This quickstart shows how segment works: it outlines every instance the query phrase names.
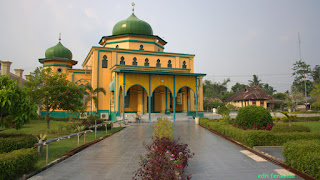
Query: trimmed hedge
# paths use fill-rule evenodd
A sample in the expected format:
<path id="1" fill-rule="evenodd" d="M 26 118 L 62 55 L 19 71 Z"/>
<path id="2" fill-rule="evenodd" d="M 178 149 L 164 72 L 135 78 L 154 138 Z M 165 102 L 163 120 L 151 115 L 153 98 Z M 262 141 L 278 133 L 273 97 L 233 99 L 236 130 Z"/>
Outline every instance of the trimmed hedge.
<path id="1" fill-rule="evenodd" d="M 320 121 L 320 116 L 316 116 L 312 117 L 295 117 L 294 121 L 293 119 L 294 122 L 299 121 Z M 272 119 L 275 121 L 279 121 L 288 122 L 288 121 L 287 117 L 283 116 L 285 117 L 273 117 Z"/>
<path id="2" fill-rule="evenodd" d="M 306 139 L 310 140 L 315 139 L 320 139 L 320 133 L 316 132 L 301 132 L 279 133 L 272 133 L 271 131 L 259 130 L 243 130 L 239 128 L 235 127 L 232 126 L 223 122 L 218 122 L 203 118 L 201 118 L 200 121 L 200 125 L 207 127 L 227 136 L 230 138 L 250 147 L 257 146 L 279 146 L 289 141 L 302 139 Z"/>
<path id="3" fill-rule="evenodd" d="M 30 148 L 28 149 L 23 149 L 17 150 L 7 153 L 5 153 L 1 154 L 0 159 L 0 179 L 2 180 L 15 179 L 24 174 L 34 169 L 34 167 L 38 159 L 38 153 L 36 149 L 34 148 Z"/>
<path id="4" fill-rule="evenodd" d="M 23 148 L 29 148 L 34 146 L 34 144 L 38 142 L 36 137 L 32 135 L 24 134 L 0 134 L 0 154 L 3 153 L 12 152 L 10 151 L 17 150 Z"/>
<path id="5" fill-rule="evenodd" d="M 271 132 L 275 133 L 279 133 L 296 132 L 311 132 L 310 128 L 306 126 L 302 125 L 293 125 L 289 126 L 288 124 L 282 124 L 276 123 L 273 127 L 271 131 Z"/>
<path id="6" fill-rule="evenodd" d="M 302 140 L 289 142 L 284 144 L 284 145 L 283 156 L 284 154 L 286 164 L 287 164 L 316 178 L 316 179 L 320 179 L 320 139 L 316 139 L 318 140 Z"/>

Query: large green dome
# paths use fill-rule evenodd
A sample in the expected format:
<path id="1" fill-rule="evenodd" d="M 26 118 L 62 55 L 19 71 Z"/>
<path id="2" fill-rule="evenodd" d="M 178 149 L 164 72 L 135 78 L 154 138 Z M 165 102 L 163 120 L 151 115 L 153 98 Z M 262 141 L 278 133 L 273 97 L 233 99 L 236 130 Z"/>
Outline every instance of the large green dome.
<path id="1" fill-rule="evenodd" d="M 153 35 L 153 31 L 150 25 L 146 22 L 137 18 L 134 14 L 133 12 L 132 15 L 126 19 L 119 22 L 114 26 L 112 34 L 115 35 L 128 34 L 132 34 L 149 35 Z"/>
<path id="2" fill-rule="evenodd" d="M 58 43 L 58 44 L 46 50 L 45 55 L 46 58 L 66 58 L 70 60 L 72 59 L 72 52 L 61 44 L 61 42 Z"/>

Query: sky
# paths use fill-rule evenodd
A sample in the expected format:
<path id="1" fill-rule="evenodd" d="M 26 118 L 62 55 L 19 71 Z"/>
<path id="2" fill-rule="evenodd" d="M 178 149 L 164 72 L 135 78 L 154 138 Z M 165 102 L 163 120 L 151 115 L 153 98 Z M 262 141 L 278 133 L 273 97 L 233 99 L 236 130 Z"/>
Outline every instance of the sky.
<path id="1" fill-rule="evenodd" d="M 275 88 L 279 92 L 284 92 L 290 88 L 293 82 L 292 71 L 293 64 L 300 59 L 299 53 L 298 32 L 300 32 L 302 60 L 313 67 L 320 64 L 320 0 L 216 0 L 212 1 L 194 0 L 164 0 L 160 1 L 140 0 L 135 0 L 135 14 L 138 18 L 147 22 L 151 25 L 154 33 L 169 43 L 165 46 L 165 52 L 195 54 L 194 64 L 196 73 L 207 73 L 206 79 L 221 82 L 226 78 L 230 78 L 229 88 L 237 82 L 245 84 L 256 74 L 263 83 L 267 83 Z M 62 44 L 72 51 L 74 60 L 80 61 L 74 68 L 82 68 L 81 65 L 92 46 L 99 46 L 98 42 L 102 36 L 112 35 L 113 26 L 118 22 L 130 16 L 132 12 L 132 1 L 124 0 L 119 1 L 101 0 L 90 1 L 78 0 L 0 0 L 0 60 L 7 60 L 12 61 L 11 71 L 16 68 L 21 68 L 25 70 L 24 74 L 28 74 L 40 65 L 38 58 L 44 58 L 46 49 L 58 44 L 59 33 L 62 33 Z"/>

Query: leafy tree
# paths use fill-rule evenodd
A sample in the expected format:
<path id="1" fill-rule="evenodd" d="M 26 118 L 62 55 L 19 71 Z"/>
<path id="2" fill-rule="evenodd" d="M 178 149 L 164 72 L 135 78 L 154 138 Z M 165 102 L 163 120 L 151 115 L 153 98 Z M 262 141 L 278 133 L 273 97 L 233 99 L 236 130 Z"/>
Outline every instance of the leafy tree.
<path id="1" fill-rule="evenodd" d="M 314 83 L 315 84 L 319 83 L 320 81 L 320 66 L 318 65 L 316 65 L 311 73 Z"/>
<path id="2" fill-rule="evenodd" d="M 280 109 L 278 108 L 283 109 L 281 108 L 285 106 L 285 101 L 284 103 L 285 99 L 286 101 L 287 95 L 286 93 L 282 93 L 280 92 L 275 94 L 272 96 L 279 100 L 283 100 L 284 101 L 280 103 L 276 103 L 275 105 L 275 109 Z"/>
<path id="3" fill-rule="evenodd" d="M 310 65 L 305 62 L 301 60 L 295 62 L 292 69 L 293 71 L 292 75 L 294 76 L 294 81 L 292 87 L 299 91 L 300 92 L 306 94 L 304 95 L 308 95 L 311 91 L 313 88 L 312 82 L 308 79 L 311 77 L 311 70 Z"/>
<path id="4" fill-rule="evenodd" d="M 227 92 L 227 85 L 230 81 L 230 79 L 228 78 L 221 83 L 217 82 L 213 82 L 209 80 L 205 80 L 203 85 L 204 97 L 211 97 L 216 98 L 223 99 L 225 95 Z"/>
<path id="5" fill-rule="evenodd" d="M 245 88 L 247 86 L 245 84 L 241 84 L 237 82 L 236 84 L 231 87 L 232 92 L 235 93 Z"/>
<path id="6" fill-rule="evenodd" d="M 28 123 L 30 119 L 36 117 L 36 106 L 28 97 L 25 91 L 22 89 L 14 81 L 3 75 L 0 75 L 0 126 L 8 127 L 13 124 L 15 124 L 14 125 L 16 129 L 20 129 L 24 124 Z"/>
<path id="7" fill-rule="evenodd" d="M 84 88 L 79 87 L 72 83 L 66 79 L 66 75 L 62 73 L 53 73 L 51 68 L 38 68 L 33 72 L 32 72 L 28 82 L 25 83 L 25 87 L 27 90 L 28 94 L 33 100 L 35 102 L 39 104 L 43 107 L 46 112 L 46 116 L 45 118 L 47 122 L 47 128 L 50 129 L 50 120 L 49 116 L 56 110 L 77 111 L 82 109 L 83 105 L 82 101 L 84 93 Z"/>
<path id="8" fill-rule="evenodd" d="M 96 108 L 98 104 L 98 102 L 97 94 L 100 92 L 104 94 L 105 96 L 106 94 L 106 92 L 104 88 L 99 87 L 95 89 L 94 90 L 90 84 L 88 84 L 85 86 L 86 92 L 86 99 L 84 104 L 86 105 L 90 100 L 91 106 L 90 111 L 92 116 L 92 102 L 93 100 L 94 104 Z"/>
<path id="9" fill-rule="evenodd" d="M 217 113 L 222 116 L 223 120 L 228 120 L 229 118 L 230 111 L 226 104 L 224 103 L 218 108 L 218 112 Z"/>
<path id="10" fill-rule="evenodd" d="M 262 84 L 261 81 L 258 77 L 257 75 L 253 75 L 253 79 L 251 80 L 249 80 L 249 86 L 252 87 L 256 87 L 257 86 L 262 87 L 263 86 L 263 82 Z"/>
<path id="11" fill-rule="evenodd" d="M 311 95 L 316 97 L 316 101 L 311 105 L 314 107 L 320 108 L 320 82 L 316 84 L 314 89 L 312 90 Z"/>
<path id="12" fill-rule="evenodd" d="M 274 90 L 274 88 L 267 83 L 265 84 L 263 84 L 262 89 L 265 93 L 272 95 L 274 95 L 272 94 L 276 92 L 276 90 Z"/>
<path id="13" fill-rule="evenodd" d="M 298 103 L 302 101 L 304 97 L 303 93 L 299 92 L 297 89 L 293 88 L 291 88 L 291 90 L 289 94 L 287 96 L 284 102 L 287 107 L 291 108 L 295 108 Z"/>

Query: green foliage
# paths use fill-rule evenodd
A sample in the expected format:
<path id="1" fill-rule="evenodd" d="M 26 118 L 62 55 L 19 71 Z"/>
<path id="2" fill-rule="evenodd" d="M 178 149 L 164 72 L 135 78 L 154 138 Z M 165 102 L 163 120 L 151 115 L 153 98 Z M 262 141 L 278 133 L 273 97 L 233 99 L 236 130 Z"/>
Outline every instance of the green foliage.
<path id="1" fill-rule="evenodd" d="M 222 83 L 210 81 L 211 80 L 205 80 L 203 84 L 203 89 L 204 97 L 207 97 L 218 98 L 222 100 L 226 99 L 226 98 L 232 94 L 227 91 L 227 85 L 230 81 L 230 79 L 227 79 L 222 82 Z"/>
<path id="2" fill-rule="evenodd" d="M 320 81 L 319 83 L 315 84 L 315 88 L 312 90 L 311 95 L 311 96 L 315 96 L 316 97 L 316 101 L 313 103 L 312 104 L 313 108 L 314 107 L 320 108 Z"/>
<path id="3" fill-rule="evenodd" d="M 246 86 L 245 84 L 241 84 L 237 82 L 236 84 L 231 87 L 232 92 L 235 93 L 247 87 Z"/>
<path id="4" fill-rule="evenodd" d="M 85 107 L 90 100 L 92 105 L 92 100 L 94 103 L 95 107 L 98 107 L 98 101 L 97 94 L 101 92 L 102 93 L 105 95 L 106 95 L 106 92 L 104 88 L 99 87 L 95 89 L 94 90 L 90 84 L 87 84 L 85 87 L 86 90 L 85 95 L 86 93 L 86 98 L 84 104 Z M 90 113 L 92 116 L 92 109 L 91 107 L 91 113 Z"/>
<path id="5" fill-rule="evenodd" d="M 313 87 L 313 85 L 311 81 L 309 80 L 311 76 L 311 69 L 310 65 L 305 62 L 301 60 L 295 62 L 292 69 L 293 71 L 294 81 L 292 87 L 293 88 L 295 89 L 299 92 L 305 94 L 305 82 L 306 80 L 306 84 L 307 96 L 312 91 Z"/>
<path id="6" fill-rule="evenodd" d="M 276 133 L 281 133 L 298 132 L 311 132 L 310 128 L 306 126 L 302 125 L 295 125 L 289 126 L 286 124 L 284 124 L 278 123 L 274 125 L 271 131 L 271 132 Z"/>
<path id="7" fill-rule="evenodd" d="M 27 173 L 34 169 L 34 167 L 38 159 L 38 153 L 36 149 L 34 148 L 31 148 L 27 149 L 23 149 L 17 150 L 7 153 L 5 153 L 1 154 L 0 159 L 0 179 L 15 179 L 22 175 L 23 174 Z"/>
<path id="8" fill-rule="evenodd" d="M 314 82 L 313 83 L 315 84 L 320 83 L 320 66 L 318 65 L 316 65 L 312 71 L 311 74 Z"/>
<path id="9" fill-rule="evenodd" d="M 258 87 L 256 86 L 261 87 L 263 86 L 263 82 L 262 84 L 261 81 L 258 77 L 257 75 L 253 75 L 253 79 L 251 80 L 249 80 L 249 86 L 252 87 Z"/>
<path id="10" fill-rule="evenodd" d="M 285 144 L 284 145 L 283 156 L 284 154 L 286 164 L 290 165 L 291 166 L 316 178 L 316 179 L 320 179 L 320 140 L 318 139 L 316 140 L 301 140 L 289 142 Z"/>
<path id="11" fill-rule="evenodd" d="M 0 126 L 9 127 L 13 124 L 16 129 L 20 129 L 24 124 L 28 123 L 31 119 L 36 117 L 36 106 L 27 96 L 26 92 L 18 85 L 6 76 L 0 75 Z"/>
<path id="12" fill-rule="evenodd" d="M 45 68 L 38 68 L 33 72 L 32 72 L 28 82 L 25 83 L 25 87 L 29 95 L 37 104 L 41 104 L 44 109 L 45 109 L 46 113 L 47 128 L 50 129 L 49 118 L 50 114 L 56 110 L 65 110 L 73 112 L 81 111 L 83 108 L 83 98 L 85 91 L 85 89 L 74 84 L 67 80 L 66 74 L 62 73 L 55 73 L 49 68 L 43 69 Z"/>
<path id="13" fill-rule="evenodd" d="M 155 123 L 154 126 L 154 130 L 153 137 L 157 137 L 161 139 L 162 137 L 166 137 L 172 139 L 173 137 L 173 123 L 170 122 L 167 117 L 159 117 Z"/>
<path id="14" fill-rule="evenodd" d="M 236 125 L 243 126 L 241 127 L 248 128 L 253 128 L 254 124 L 258 126 L 258 129 L 263 126 L 265 126 L 265 127 L 269 124 L 273 124 L 272 118 L 270 112 L 266 109 L 264 107 L 252 105 L 253 106 L 248 106 L 240 108 L 237 116 L 235 120 Z"/>
<path id="15" fill-rule="evenodd" d="M 229 137 L 230 138 L 250 147 L 257 146 L 280 146 L 287 142 L 294 140 L 305 139 L 310 139 L 308 140 L 316 139 L 320 139 L 320 133 L 318 132 L 301 132 L 279 133 L 274 133 L 270 131 L 254 130 L 243 130 L 239 128 L 235 127 L 223 122 L 219 122 L 212 120 L 207 119 L 205 118 L 201 118 L 200 121 L 200 125 L 202 125 L 206 127 L 214 130 L 220 133 Z"/>
<path id="16" fill-rule="evenodd" d="M 225 120 L 229 119 L 230 110 L 229 109 L 226 105 L 227 104 L 222 104 L 221 107 L 218 108 L 218 112 L 217 113 L 222 116 L 223 119 Z"/>
<path id="17" fill-rule="evenodd" d="M 36 137 L 32 135 L 22 134 L 5 134 L 1 133 L 0 136 L 0 153 L 10 152 L 14 150 L 17 150 L 23 148 L 29 148 L 34 146 L 34 144 L 38 142 Z"/>

